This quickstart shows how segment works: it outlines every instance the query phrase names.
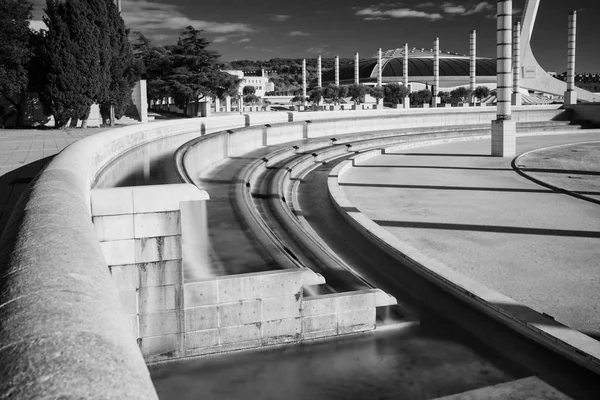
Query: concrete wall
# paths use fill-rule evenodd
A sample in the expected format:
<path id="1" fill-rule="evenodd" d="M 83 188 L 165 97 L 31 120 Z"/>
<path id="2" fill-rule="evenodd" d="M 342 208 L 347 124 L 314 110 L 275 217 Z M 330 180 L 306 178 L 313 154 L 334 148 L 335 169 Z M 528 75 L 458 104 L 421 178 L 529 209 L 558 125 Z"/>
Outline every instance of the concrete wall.
<path id="1" fill-rule="evenodd" d="M 589 123 L 595 126 L 600 126 L 600 103 L 581 103 L 576 105 L 566 106 L 565 107 L 573 111 L 573 117 L 572 117 L 574 121 L 584 121 Z"/>

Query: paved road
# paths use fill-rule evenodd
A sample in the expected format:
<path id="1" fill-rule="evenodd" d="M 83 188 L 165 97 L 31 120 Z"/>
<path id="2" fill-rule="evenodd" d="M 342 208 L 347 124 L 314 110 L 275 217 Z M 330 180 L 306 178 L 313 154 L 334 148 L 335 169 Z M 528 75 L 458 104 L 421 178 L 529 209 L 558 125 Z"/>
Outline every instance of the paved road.
<path id="1" fill-rule="evenodd" d="M 357 208 L 401 239 L 430 257 L 438 260 L 468 276 L 537 310 L 554 316 L 557 320 L 596 338 L 600 338 L 600 206 L 542 187 L 519 175 L 511 167 L 511 159 L 489 157 L 489 140 L 474 141 L 424 147 L 405 152 L 386 154 L 371 159 L 344 175 L 342 181 L 346 194 Z M 555 145 L 596 140 L 597 134 L 576 134 L 518 138 L 518 153 Z"/>

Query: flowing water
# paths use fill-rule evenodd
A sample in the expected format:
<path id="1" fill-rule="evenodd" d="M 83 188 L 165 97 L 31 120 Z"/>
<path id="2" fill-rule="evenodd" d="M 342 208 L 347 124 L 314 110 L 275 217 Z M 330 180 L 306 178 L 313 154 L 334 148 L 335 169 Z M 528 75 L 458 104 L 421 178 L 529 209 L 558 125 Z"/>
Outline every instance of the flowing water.
<path id="1" fill-rule="evenodd" d="M 151 376 L 161 399 L 385 399 L 424 399 L 457 393 L 535 375 L 575 398 L 596 398 L 600 390 L 597 377 L 540 348 L 499 325 L 472 315 L 473 311 L 460 304 L 450 307 L 446 301 L 433 300 L 426 308 L 439 311 L 421 315 L 421 330 L 409 333 L 394 329 L 304 343 L 299 345 L 240 352 L 151 365 Z M 95 187 L 104 187 L 180 183 L 172 159 L 173 151 L 193 137 L 187 136 L 157 141 L 134 149 L 107 166 L 97 179 Z M 216 247 L 223 247 L 211 233 L 211 207 L 227 207 L 226 189 L 222 195 L 207 202 L 183 204 L 181 221 L 184 232 L 185 280 L 201 279 L 215 274 L 210 255 Z M 322 293 L 323 287 L 309 287 L 304 291 L 306 296 Z M 316 174 L 314 180 L 325 179 L 326 171 Z M 468 315 L 458 325 L 455 320 L 464 315 Z M 400 302 L 411 302 L 395 293 Z M 369 258 L 376 254 L 367 251 Z M 334 221 L 332 227 L 342 222 Z M 217 227 L 220 233 L 227 231 Z"/>

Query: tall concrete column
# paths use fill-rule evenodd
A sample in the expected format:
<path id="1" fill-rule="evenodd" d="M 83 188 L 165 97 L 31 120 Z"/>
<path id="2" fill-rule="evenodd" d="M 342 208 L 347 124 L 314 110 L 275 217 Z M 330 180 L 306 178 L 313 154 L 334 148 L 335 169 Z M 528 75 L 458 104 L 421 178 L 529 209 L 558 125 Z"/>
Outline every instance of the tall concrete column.
<path id="1" fill-rule="evenodd" d="M 382 85 L 382 50 L 380 47 L 378 50 L 378 61 L 377 66 L 378 70 L 377 75 L 377 86 L 381 87 Z"/>
<path id="2" fill-rule="evenodd" d="M 567 89 L 564 95 L 564 104 L 571 105 L 577 103 L 577 93 L 575 89 L 575 71 L 576 49 L 576 23 L 577 15 L 576 11 L 572 11 L 569 15 L 568 36 L 568 52 L 567 75 Z"/>
<path id="3" fill-rule="evenodd" d="M 122 0 L 115 0 L 116 5 L 119 12 L 123 11 L 122 10 Z"/>
<path id="4" fill-rule="evenodd" d="M 433 62 L 434 76 L 434 82 L 432 102 L 432 107 L 437 107 L 438 100 L 439 86 L 439 38 L 434 39 L 434 58 Z"/>
<path id="5" fill-rule="evenodd" d="M 307 89 L 307 76 L 306 63 L 306 59 L 303 59 L 302 66 L 302 105 L 304 106 L 306 105 Z"/>
<path id="6" fill-rule="evenodd" d="M 225 112 L 231 112 L 231 96 L 227 95 L 226 97 L 225 95 Z"/>
<path id="7" fill-rule="evenodd" d="M 476 86 L 476 30 L 472 30 L 470 34 L 470 90 L 474 93 Z"/>
<path id="8" fill-rule="evenodd" d="M 338 86 L 339 86 L 339 56 L 335 56 L 335 85 Z"/>
<path id="9" fill-rule="evenodd" d="M 511 118 L 511 77 L 512 47 L 511 43 L 512 25 L 512 0 L 497 0 L 497 119 L 492 122 L 492 135 L 491 152 L 492 156 L 507 157 L 514 157 L 516 150 L 516 127 L 515 123 Z"/>
<path id="10" fill-rule="evenodd" d="M 220 111 L 220 99 L 217 97 L 216 96 L 214 101 L 215 107 L 215 113 L 221 112 Z"/>
<path id="11" fill-rule="evenodd" d="M 409 83 L 409 79 L 408 56 L 408 44 L 406 43 L 404 44 L 403 65 L 403 82 L 405 87 L 408 88 Z M 410 108 L 410 100 L 409 96 L 406 96 L 403 100 L 403 108 Z"/>
<path id="12" fill-rule="evenodd" d="M 322 87 L 322 68 L 321 57 L 319 54 L 317 61 L 317 75 L 318 81 L 317 85 L 318 87 Z"/>
<path id="13" fill-rule="evenodd" d="M 359 83 L 359 55 L 358 51 L 355 55 L 355 84 L 358 85 Z"/>
<path id="14" fill-rule="evenodd" d="M 522 97 L 520 91 L 521 62 L 520 59 L 520 38 L 521 26 L 519 21 L 514 25 L 513 34 L 513 78 L 512 101 L 512 105 L 519 106 L 522 104 Z"/>

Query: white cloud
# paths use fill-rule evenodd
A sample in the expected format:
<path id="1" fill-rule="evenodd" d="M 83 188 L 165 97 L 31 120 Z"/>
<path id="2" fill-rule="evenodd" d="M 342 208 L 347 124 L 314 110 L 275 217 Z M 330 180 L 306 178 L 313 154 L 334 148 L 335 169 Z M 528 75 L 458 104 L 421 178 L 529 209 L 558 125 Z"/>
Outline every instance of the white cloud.
<path id="1" fill-rule="evenodd" d="M 232 43 L 246 43 L 251 41 L 251 39 L 249 38 L 243 38 L 234 42 Z"/>
<path id="2" fill-rule="evenodd" d="M 494 8 L 490 3 L 486 2 L 480 2 L 472 6 L 456 4 L 451 2 L 446 2 L 441 5 L 442 10 L 447 14 L 459 14 L 463 16 L 466 16 L 479 13 L 486 12 L 493 10 Z"/>
<path id="3" fill-rule="evenodd" d="M 310 34 L 302 31 L 291 31 L 289 34 L 289 36 L 310 36 Z"/>
<path id="4" fill-rule="evenodd" d="M 234 22 L 212 21 L 208 21 L 191 18 L 184 14 L 177 5 L 170 4 L 149 0 L 131 0 L 123 4 L 123 9 L 122 14 L 128 28 L 134 31 L 139 31 L 156 40 L 157 35 L 164 36 L 169 34 L 174 39 L 188 26 L 192 26 L 207 33 L 226 35 L 230 34 L 249 33 L 253 32 L 254 28 L 249 24 Z"/>
<path id="5" fill-rule="evenodd" d="M 383 18 L 387 17 L 396 18 L 421 18 L 433 21 L 438 20 L 443 18 L 441 14 L 437 13 L 431 13 L 405 8 L 383 9 L 378 6 L 371 6 L 357 11 L 355 15 L 361 16 L 365 19 Z"/>
<path id="6" fill-rule="evenodd" d="M 291 16 L 290 15 L 280 14 L 274 14 L 272 15 L 271 16 L 271 20 L 278 22 L 283 22 L 291 18 Z"/>
<path id="7" fill-rule="evenodd" d="M 435 3 L 431 2 L 423 2 L 425 3 L 420 3 L 415 6 L 417 8 L 424 8 L 431 7 L 435 6 Z"/>
<path id="8" fill-rule="evenodd" d="M 212 42 L 215 43 L 219 43 L 227 41 L 229 38 L 225 36 L 216 36 L 213 40 Z"/>

